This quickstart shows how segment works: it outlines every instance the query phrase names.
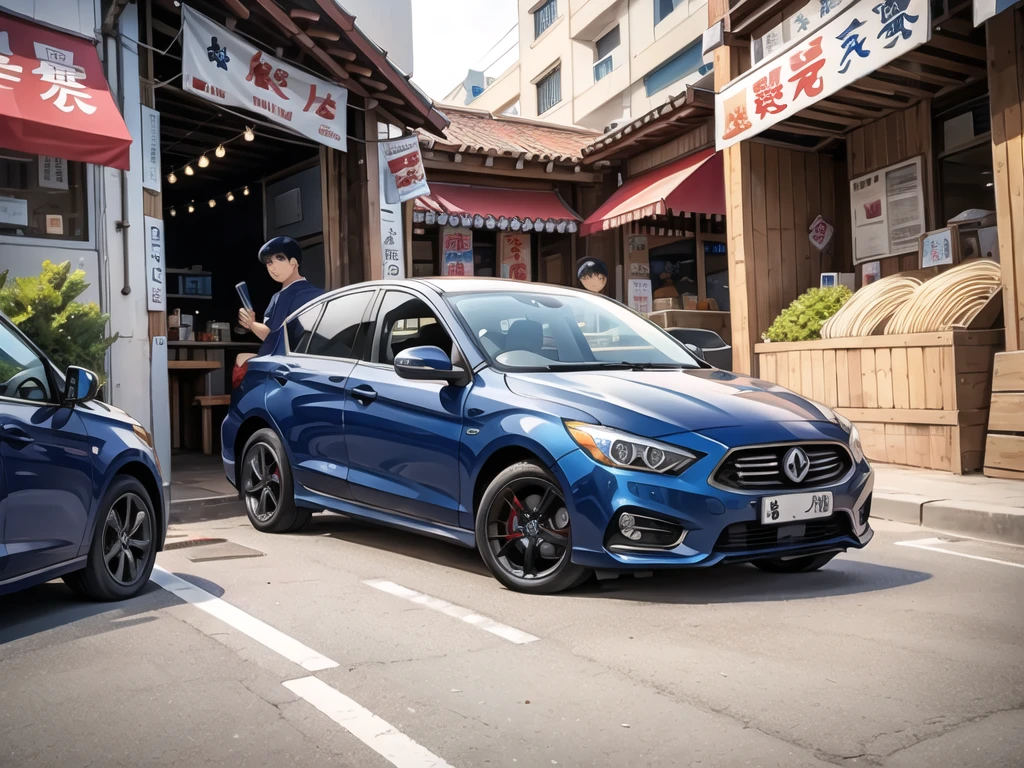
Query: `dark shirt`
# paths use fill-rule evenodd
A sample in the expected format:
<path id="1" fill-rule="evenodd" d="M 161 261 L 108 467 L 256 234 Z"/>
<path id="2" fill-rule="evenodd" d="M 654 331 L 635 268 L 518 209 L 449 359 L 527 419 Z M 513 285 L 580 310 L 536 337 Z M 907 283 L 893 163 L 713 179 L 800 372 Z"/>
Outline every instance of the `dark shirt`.
<path id="1" fill-rule="evenodd" d="M 259 351 L 259 355 L 265 355 L 271 352 L 276 343 L 276 336 L 274 332 L 281 328 L 288 317 L 304 305 L 322 295 L 322 290 L 302 279 L 291 284 L 281 290 L 273 296 L 267 308 L 263 322 L 270 328 L 271 333 L 263 342 Z"/>

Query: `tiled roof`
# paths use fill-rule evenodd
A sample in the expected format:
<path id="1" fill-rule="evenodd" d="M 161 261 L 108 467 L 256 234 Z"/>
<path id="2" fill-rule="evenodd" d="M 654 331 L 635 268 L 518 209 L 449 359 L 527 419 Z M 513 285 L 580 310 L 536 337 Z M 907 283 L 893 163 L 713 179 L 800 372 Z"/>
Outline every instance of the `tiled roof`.
<path id="1" fill-rule="evenodd" d="M 419 132 L 421 144 L 427 148 L 499 156 L 522 158 L 528 161 L 552 162 L 563 164 L 578 164 L 582 159 L 582 149 L 600 135 L 596 131 L 558 126 L 515 117 L 495 116 L 486 111 L 443 106 L 443 113 L 451 121 L 444 133 L 446 138 L 438 138 L 423 131 Z"/>

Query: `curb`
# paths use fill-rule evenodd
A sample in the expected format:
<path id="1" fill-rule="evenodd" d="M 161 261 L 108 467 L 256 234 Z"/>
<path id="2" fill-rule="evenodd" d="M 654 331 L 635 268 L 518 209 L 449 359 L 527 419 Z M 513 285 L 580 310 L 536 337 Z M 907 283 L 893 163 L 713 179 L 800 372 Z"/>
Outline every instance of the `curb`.
<path id="1" fill-rule="evenodd" d="M 872 517 L 919 526 L 1001 543 L 1024 545 L 1024 509 L 976 502 L 963 502 L 895 492 L 875 492 L 872 505 Z"/>

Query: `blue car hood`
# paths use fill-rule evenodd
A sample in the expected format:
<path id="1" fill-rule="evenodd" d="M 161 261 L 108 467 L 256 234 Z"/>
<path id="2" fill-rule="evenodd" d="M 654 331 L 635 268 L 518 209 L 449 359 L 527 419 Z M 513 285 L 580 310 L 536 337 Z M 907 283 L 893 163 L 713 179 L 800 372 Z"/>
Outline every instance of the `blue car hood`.
<path id="1" fill-rule="evenodd" d="M 719 370 L 695 369 L 662 371 L 613 371 L 530 373 L 507 374 L 508 388 L 516 394 L 587 412 L 603 425 L 651 437 L 734 426 L 750 426 L 762 423 L 827 421 L 826 416 L 811 402 L 772 383 Z"/>

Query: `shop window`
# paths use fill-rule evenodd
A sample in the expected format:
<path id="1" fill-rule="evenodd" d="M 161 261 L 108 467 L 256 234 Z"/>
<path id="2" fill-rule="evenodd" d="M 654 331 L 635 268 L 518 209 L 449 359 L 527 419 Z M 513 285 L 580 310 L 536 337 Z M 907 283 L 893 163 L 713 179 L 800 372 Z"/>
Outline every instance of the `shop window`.
<path id="1" fill-rule="evenodd" d="M 537 108 L 538 114 L 543 114 L 561 102 L 561 96 L 560 67 L 557 67 L 549 74 L 537 83 Z"/>
<path id="2" fill-rule="evenodd" d="M 594 81 L 598 81 L 614 70 L 613 51 L 620 46 L 620 29 L 618 25 L 596 41 L 596 47 L 594 71 Z"/>
<path id="3" fill-rule="evenodd" d="M 646 95 L 650 97 L 697 71 L 702 76 L 713 70 L 713 64 L 703 64 L 702 39 L 697 40 L 645 76 L 644 83 Z"/>
<path id="4" fill-rule="evenodd" d="M 654 0 L 654 23 L 657 25 L 674 11 L 678 6 L 682 4 L 683 0 Z"/>
<path id="5" fill-rule="evenodd" d="M 726 242 L 714 242 L 705 240 L 703 244 L 705 272 L 705 289 L 707 299 L 714 301 L 720 311 L 730 311 L 728 257 L 727 246 Z"/>
<path id="6" fill-rule="evenodd" d="M 342 359 L 361 359 L 367 329 L 362 321 L 373 291 L 365 291 L 359 293 L 345 295 L 327 303 L 323 316 L 309 343 L 308 354 L 312 355 Z"/>
<path id="7" fill-rule="evenodd" d="M 982 95 L 971 98 L 969 93 L 958 92 L 950 97 L 954 106 L 947 110 L 937 111 L 934 117 L 934 143 L 938 150 L 938 226 L 968 209 L 982 209 L 991 211 L 995 209 L 993 168 L 991 144 L 989 105 L 987 95 Z"/>
<path id="8" fill-rule="evenodd" d="M 697 280 L 698 276 L 696 248 L 696 240 L 687 238 L 676 242 L 650 249 L 649 258 L 653 289 L 653 298 L 658 299 L 683 299 L 691 295 L 695 301 L 699 294 Z"/>
<path id="9" fill-rule="evenodd" d="M 480 277 L 497 277 L 497 265 L 496 252 L 497 240 L 496 233 L 477 229 L 474 233 L 473 242 L 474 264 L 474 275 Z"/>
<path id="10" fill-rule="evenodd" d="M 4 149 L 0 151 L 0 235 L 8 235 L 66 241 L 85 241 L 89 240 L 87 197 L 87 166 L 83 163 L 43 156 L 26 154 Z"/>
<path id="11" fill-rule="evenodd" d="M 549 0 L 534 11 L 534 17 L 535 39 L 537 38 L 556 21 L 558 17 L 557 0 Z"/>

